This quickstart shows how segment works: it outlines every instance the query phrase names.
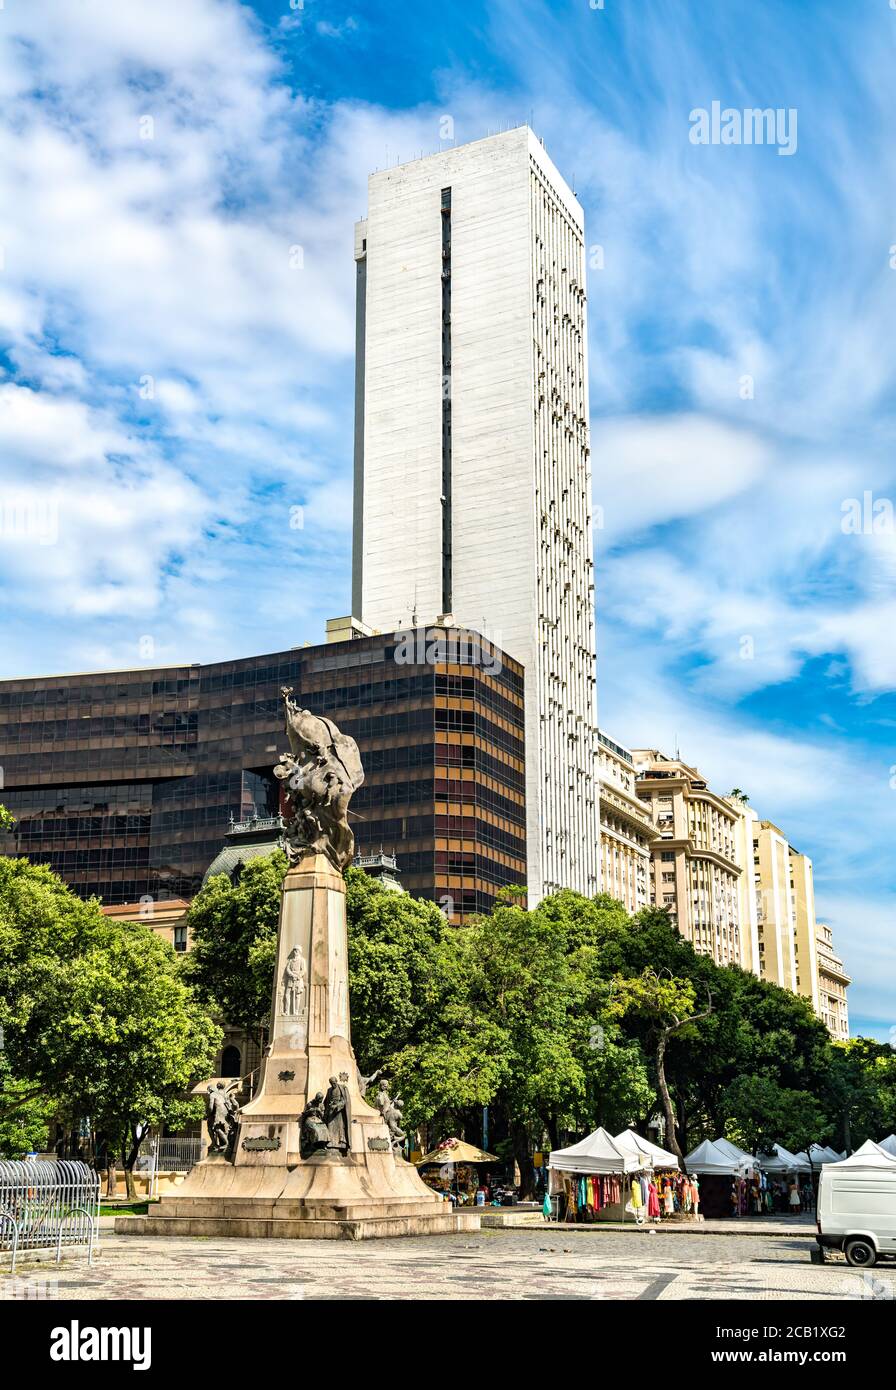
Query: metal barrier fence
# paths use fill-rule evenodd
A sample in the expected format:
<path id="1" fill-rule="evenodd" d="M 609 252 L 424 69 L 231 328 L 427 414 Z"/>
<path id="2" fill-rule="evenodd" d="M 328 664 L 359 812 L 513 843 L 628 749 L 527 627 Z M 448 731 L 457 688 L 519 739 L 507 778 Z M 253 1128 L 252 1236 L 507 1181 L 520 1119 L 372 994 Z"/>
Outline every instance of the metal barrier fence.
<path id="1" fill-rule="evenodd" d="M 99 1215 L 100 1190 L 98 1174 L 82 1161 L 0 1160 L 0 1251 L 11 1251 L 11 1269 L 14 1273 L 19 1252 L 38 1249 L 55 1249 L 56 1263 L 60 1261 L 63 1247 L 87 1246 L 88 1263 L 92 1263 Z"/>
<path id="2" fill-rule="evenodd" d="M 200 1160 L 201 1136 L 181 1136 L 145 1140 L 145 1151 L 139 1155 L 135 1166 L 138 1172 L 188 1172 Z"/>

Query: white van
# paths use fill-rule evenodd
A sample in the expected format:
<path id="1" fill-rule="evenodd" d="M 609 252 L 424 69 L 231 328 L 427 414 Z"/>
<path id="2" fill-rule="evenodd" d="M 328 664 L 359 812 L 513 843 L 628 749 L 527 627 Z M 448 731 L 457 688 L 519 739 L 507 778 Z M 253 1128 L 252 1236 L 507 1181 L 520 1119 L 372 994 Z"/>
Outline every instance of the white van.
<path id="1" fill-rule="evenodd" d="M 871 1267 L 882 1257 L 896 1258 L 896 1162 L 883 1151 L 872 1152 L 870 1143 L 850 1158 L 836 1164 L 827 1164 L 821 1169 L 817 1205 L 817 1239 L 821 1261 L 826 1249 L 842 1250 L 849 1264 L 856 1267 Z"/>

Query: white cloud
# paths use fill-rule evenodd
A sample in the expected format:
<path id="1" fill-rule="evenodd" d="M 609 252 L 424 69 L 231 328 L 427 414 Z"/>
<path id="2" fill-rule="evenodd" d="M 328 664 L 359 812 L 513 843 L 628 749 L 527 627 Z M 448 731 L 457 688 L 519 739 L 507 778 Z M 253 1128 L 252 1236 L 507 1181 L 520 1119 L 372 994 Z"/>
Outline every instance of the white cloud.
<path id="1" fill-rule="evenodd" d="M 773 456 L 767 445 L 747 430 L 695 414 L 598 419 L 592 430 L 592 450 L 594 457 L 594 499 L 603 516 L 601 546 L 614 546 L 658 524 L 663 525 L 706 511 L 737 496 L 752 486 L 769 466 Z"/>
<path id="2" fill-rule="evenodd" d="M 96 465 L 106 454 L 126 451 L 133 443 L 112 421 L 92 411 L 81 400 L 48 396 L 11 383 L 0 386 L 0 443 L 6 455 L 7 465 L 14 460 L 23 466 L 46 464 L 56 470 Z"/>
<path id="3" fill-rule="evenodd" d="M 140 635 L 153 635 L 155 660 L 206 660 L 320 638 L 322 616 L 347 610 L 354 220 L 365 212 L 367 171 L 439 146 L 439 116 L 451 113 L 459 142 L 530 109 L 559 168 L 576 176 L 591 242 L 604 245 L 605 269 L 589 273 L 595 499 L 606 519 L 597 544 L 602 699 L 623 738 L 680 744 L 714 779 L 756 786 L 754 800 L 813 851 L 826 892 L 882 879 L 879 825 L 892 816 L 882 771 L 855 760 L 835 720 L 814 738 L 769 733 L 730 708 L 743 694 L 798 677 L 807 658 L 832 653 L 862 699 L 893 688 L 893 538 L 843 536 L 840 503 L 868 488 L 894 496 L 892 397 L 896 367 L 889 345 L 896 277 L 888 268 L 896 146 L 887 137 L 891 80 L 881 54 L 862 51 L 860 24 L 845 47 L 868 120 L 858 145 L 838 101 L 814 106 L 814 155 L 762 163 L 687 144 L 687 110 L 724 82 L 734 98 L 744 85 L 743 48 L 763 41 L 763 75 L 784 87 L 794 74 L 778 57 L 762 14 L 732 47 L 701 48 L 690 19 L 665 4 L 617 11 L 626 71 L 598 39 L 606 15 L 497 2 L 490 18 L 503 63 L 516 73 L 512 91 L 487 92 L 450 65 L 436 78 L 439 104 L 389 112 L 347 97 L 330 106 L 297 95 L 261 22 L 235 0 L 159 0 L 137 7 L 92 0 L 7 4 L 0 27 L 0 344 L 19 376 L 0 375 L 0 488 L 6 498 L 59 499 L 57 543 L 3 541 L 0 562 L 11 610 L 4 647 L 6 671 L 136 664 Z M 842 919 L 864 932 L 858 895 Z M 289 528 L 290 506 L 305 506 L 305 529 Z M 738 393 L 743 374 L 755 380 L 753 400 Z M 299 27 L 296 11 L 279 20 L 280 32 Z M 729 39 L 733 20 L 716 7 Z"/>
<path id="4" fill-rule="evenodd" d="M 6 383 L 0 387 L 0 571 L 9 599 L 20 608 L 45 615 L 70 614 L 74 619 L 118 615 L 130 618 L 152 610 L 160 601 L 163 569 L 174 551 L 196 543 L 209 506 L 195 485 L 172 469 L 147 442 L 125 432 L 112 417 L 81 402 Z"/>

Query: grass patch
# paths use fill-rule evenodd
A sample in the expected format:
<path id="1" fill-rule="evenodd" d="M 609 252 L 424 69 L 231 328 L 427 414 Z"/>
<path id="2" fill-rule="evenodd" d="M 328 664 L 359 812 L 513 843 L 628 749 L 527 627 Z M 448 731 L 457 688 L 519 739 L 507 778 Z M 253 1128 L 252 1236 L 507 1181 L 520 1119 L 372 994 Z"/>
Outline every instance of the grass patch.
<path id="1" fill-rule="evenodd" d="M 129 1215 L 143 1215 L 147 1214 L 149 1205 L 148 1201 L 138 1202 L 133 1203 L 109 1205 L 105 1204 L 101 1204 L 100 1211 L 100 1216 Z"/>

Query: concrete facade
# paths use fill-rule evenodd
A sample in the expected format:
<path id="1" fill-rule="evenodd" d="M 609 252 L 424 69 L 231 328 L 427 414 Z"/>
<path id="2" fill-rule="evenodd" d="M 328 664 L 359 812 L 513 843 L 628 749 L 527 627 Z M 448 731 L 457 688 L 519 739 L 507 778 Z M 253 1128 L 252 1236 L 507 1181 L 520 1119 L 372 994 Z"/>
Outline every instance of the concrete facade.
<path id="1" fill-rule="evenodd" d="M 740 883 L 743 871 L 738 861 L 736 835 L 740 814 L 730 803 L 710 790 L 698 770 L 677 759 L 668 758 L 657 750 L 633 750 L 638 796 L 647 804 L 659 837 L 652 845 L 652 902 L 669 909 L 682 935 L 702 954 L 710 955 L 719 965 L 741 964 Z"/>
<path id="2" fill-rule="evenodd" d="M 637 912 L 650 904 L 651 866 L 651 845 L 660 837 L 648 810 L 636 794 L 634 761 L 631 752 L 600 731 L 599 738 L 601 866 L 602 890 L 621 902 L 629 913 Z"/>
<path id="3" fill-rule="evenodd" d="M 356 616 L 380 631 L 428 623 L 449 610 L 457 623 L 488 635 L 525 667 L 526 697 L 528 887 L 530 904 L 560 886 L 594 894 L 600 886 L 594 604 L 588 412 L 584 230 L 582 208 L 530 129 L 522 127 L 370 176 L 368 217 L 358 228 L 355 255 L 365 261 L 357 382 L 363 383 L 363 441 L 356 446 L 356 514 L 363 516 L 355 547 Z"/>
<path id="4" fill-rule="evenodd" d="M 757 813 L 743 800 L 735 796 L 727 796 L 726 800 L 737 815 L 734 830 L 735 857 L 741 869 L 738 886 L 741 957 L 741 968 L 760 976 L 759 921 L 761 907 L 760 896 L 755 875 L 754 856 L 754 833 L 759 820 Z"/>
<path id="5" fill-rule="evenodd" d="M 794 946 L 794 916 L 790 882 L 789 843 L 781 831 L 769 821 L 761 821 L 754 829 L 753 839 L 755 880 L 758 898 L 759 975 L 785 989 L 793 989 L 796 976 L 796 960 Z"/>
<path id="6" fill-rule="evenodd" d="M 846 990 L 850 980 L 833 948 L 830 928 L 817 924 L 812 861 L 790 845 L 782 831 L 770 821 L 757 821 L 754 830 L 754 870 L 759 909 L 760 967 L 758 974 L 807 998 L 835 1038 L 849 1036 Z"/>
<path id="7" fill-rule="evenodd" d="M 831 926 L 817 922 L 817 951 L 820 1001 L 820 1015 L 835 1041 L 848 1041 L 850 1034 L 847 995 L 847 990 L 851 980 L 834 948 Z"/>

